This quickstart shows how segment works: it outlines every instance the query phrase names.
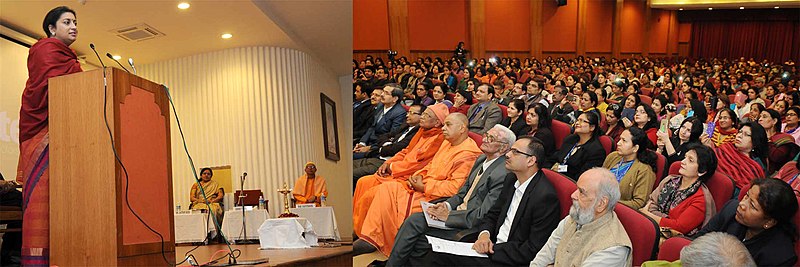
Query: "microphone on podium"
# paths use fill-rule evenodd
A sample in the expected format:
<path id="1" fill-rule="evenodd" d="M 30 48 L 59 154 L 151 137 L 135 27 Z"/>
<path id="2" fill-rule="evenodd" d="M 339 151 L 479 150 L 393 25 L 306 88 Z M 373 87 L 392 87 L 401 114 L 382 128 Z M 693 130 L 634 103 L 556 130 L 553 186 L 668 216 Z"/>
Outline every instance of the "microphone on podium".
<path id="1" fill-rule="evenodd" d="M 97 57 L 102 67 L 105 69 L 107 67 L 104 64 L 104 63 L 98 53 L 95 48 L 95 45 L 92 43 L 90 43 L 90 48 L 93 50 Z"/>
<path id="2" fill-rule="evenodd" d="M 132 58 L 130 58 L 129 57 L 128 62 L 130 66 L 133 70 L 134 75 L 137 75 L 137 71 L 135 67 L 134 62 Z"/>
<path id="3" fill-rule="evenodd" d="M 116 59 L 109 53 L 106 54 L 106 55 L 119 65 L 122 69 L 129 73 L 132 73 L 127 69 Z"/>

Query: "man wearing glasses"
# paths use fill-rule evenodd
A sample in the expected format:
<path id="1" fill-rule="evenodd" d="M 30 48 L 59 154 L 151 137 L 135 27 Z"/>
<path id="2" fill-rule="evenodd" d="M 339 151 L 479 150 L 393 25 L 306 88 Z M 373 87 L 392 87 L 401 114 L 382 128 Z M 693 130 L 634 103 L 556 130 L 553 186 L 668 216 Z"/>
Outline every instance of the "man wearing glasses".
<path id="1" fill-rule="evenodd" d="M 483 136 L 483 141 L 480 148 L 483 153 L 475 162 L 465 182 L 456 194 L 445 201 L 436 204 L 428 209 L 428 213 L 436 220 L 444 221 L 446 226 L 453 229 L 429 228 L 424 213 L 419 212 L 410 215 L 403 223 L 395 239 L 395 244 L 386 265 L 395 266 L 420 265 L 422 263 L 408 262 L 409 258 L 416 259 L 422 258 L 431 248 L 424 235 L 430 235 L 446 239 L 457 239 L 457 235 L 460 231 L 474 227 L 498 199 L 503 183 L 508 172 L 505 167 L 506 156 L 505 155 L 516 140 L 514 133 L 503 125 L 496 125 Z"/>
<path id="2" fill-rule="evenodd" d="M 488 258 L 463 256 L 433 252 L 428 254 L 427 258 L 433 265 L 488 266 L 502 265 L 527 266 L 547 241 L 550 234 L 558 225 L 560 212 L 560 205 L 553 186 L 540 170 L 539 165 L 539 160 L 545 158 L 544 149 L 540 141 L 534 137 L 523 136 L 513 144 L 506 156 L 505 168 L 510 172 L 506 177 L 498 200 L 481 220 L 478 227 L 473 229 L 480 232 L 472 247 L 477 253 L 487 254 Z"/>

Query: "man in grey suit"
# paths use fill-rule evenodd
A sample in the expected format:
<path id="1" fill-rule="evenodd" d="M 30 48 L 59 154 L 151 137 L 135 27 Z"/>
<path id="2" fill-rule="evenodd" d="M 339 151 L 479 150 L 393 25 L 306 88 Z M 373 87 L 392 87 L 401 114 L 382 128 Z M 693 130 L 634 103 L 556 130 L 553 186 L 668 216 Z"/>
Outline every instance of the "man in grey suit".
<path id="1" fill-rule="evenodd" d="M 491 101 L 494 95 L 494 89 L 492 85 L 483 83 L 477 87 L 474 93 L 474 98 L 479 102 L 472 105 L 468 110 L 467 115 L 469 122 L 469 131 L 479 134 L 483 134 L 493 127 L 495 125 L 500 123 L 503 118 L 502 116 L 502 112 L 499 106 Z"/>
<path id="2" fill-rule="evenodd" d="M 472 228 L 494 204 L 502 190 L 502 186 L 507 173 L 505 166 L 506 159 L 505 154 L 516 140 L 514 133 L 504 126 L 497 124 L 485 134 L 480 148 L 483 153 L 476 161 L 464 184 L 460 189 L 457 194 L 429 208 L 428 211 L 435 219 L 444 221 L 446 226 L 454 229 L 446 230 L 428 227 L 425 216 L 422 212 L 412 214 L 405 220 L 398 233 L 390 256 L 386 264 L 390 266 L 402 266 L 407 265 L 409 257 L 419 258 L 431 248 L 425 237 L 426 234 L 447 239 L 455 239 L 457 234 L 462 230 Z"/>

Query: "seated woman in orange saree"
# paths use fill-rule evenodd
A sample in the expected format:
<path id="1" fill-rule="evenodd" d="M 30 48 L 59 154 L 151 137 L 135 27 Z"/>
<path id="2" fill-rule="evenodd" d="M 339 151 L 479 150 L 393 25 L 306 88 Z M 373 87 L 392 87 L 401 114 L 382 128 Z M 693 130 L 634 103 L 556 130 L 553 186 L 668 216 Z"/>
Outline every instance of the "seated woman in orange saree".
<path id="1" fill-rule="evenodd" d="M 62 6 L 51 10 L 44 19 L 45 31 L 49 38 L 41 39 L 30 48 L 28 60 L 28 70 L 29 76 L 22 97 L 19 126 L 20 155 L 16 179 L 23 184 L 23 241 L 21 254 L 23 266 L 49 266 L 49 176 L 48 172 L 49 160 L 48 109 L 48 79 L 55 77 L 82 71 L 75 52 L 69 48 L 77 37 L 76 14 L 71 9 Z"/>

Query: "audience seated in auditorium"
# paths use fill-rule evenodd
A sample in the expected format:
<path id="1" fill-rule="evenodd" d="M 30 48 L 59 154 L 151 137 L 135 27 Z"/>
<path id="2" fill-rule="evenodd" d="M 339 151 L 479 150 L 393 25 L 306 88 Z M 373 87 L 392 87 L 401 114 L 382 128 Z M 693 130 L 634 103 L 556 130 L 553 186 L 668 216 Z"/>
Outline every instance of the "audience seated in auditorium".
<path id="1" fill-rule="evenodd" d="M 546 106 L 540 103 L 535 103 L 528 107 L 528 111 L 525 120 L 527 127 L 527 131 L 526 135 L 534 136 L 542 142 L 545 150 L 545 155 L 551 155 L 555 150 L 555 140 L 551 128 L 552 121 L 547 112 Z M 550 166 L 552 163 L 547 159 L 542 159 L 541 161 L 544 166 Z"/>
<path id="2" fill-rule="evenodd" d="M 554 187 L 539 168 L 538 160 L 544 157 L 544 150 L 540 142 L 533 137 L 525 136 L 517 140 L 506 155 L 506 167 L 510 173 L 506 177 L 499 197 L 497 201 L 479 222 L 475 230 L 480 231 L 472 247 L 477 253 L 486 254 L 489 258 L 459 256 L 450 254 L 432 252 L 428 253 L 426 265 L 460 266 L 521 265 L 527 265 L 545 244 L 549 235 L 557 227 L 560 210 L 560 205 Z"/>
<path id="3" fill-rule="evenodd" d="M 472 93 L 466 90 L 459 90 L 455 93 L 453 106 L 449 108 L 449 113 L 454 113 L 458 112 L 466 115 L 471 106 L 473 102 L 473 98 Z"/>
<path id="4" fill-rule="evenodd" d="M 530 266 L 544 267 L 549 266 L 632 266 L 632 244 L 625 229 L 616 214 L 614 208 L 620 198 L 619 185 L 611 172 L 603 168 L 594 168 L 583 173 L 577 183 L 577 188 L 571 197 L 573 202 L 568 216 L 561 220 L 535 258 L 530 262 Z"/>
<path id="5" fill-rule="evenodd" d="M 483 154 L 477 158 L 465 182 L 456 194 L 443 202 L 439 202 L 427 210 L 435 220 L 444 221 L 446 226 L 454 229 L 447 230 L 428 227 L 424 213 L 413 213 L 404 222 L 397 234 L 387 265 L 392 266 L 407 266 L 409 258 L 422 258 L 431 248 L 424 235 L 429 235 L 450 240 L 455 239 L 460 231 L 478 226 L 477 224 L 495 203 L 499 197 L 502 186 L 508 172 L 505 166 L 506 159 L 505 155 L 516 140 L 513 132 L 504 126 L 496 125 L 485 134 L 480 148 Z"/>
<path id="6" fill-rule="evenodd" d="M 432 92 L 433 84 L 429 83 L 427 82 L 422 82 L 417 84 L 414 92 L 411 105 L 416 104 L 426 106 L 433 104 L 436 101 L 432 97 Z"/>
<path id="7" fill-rule="evenodd" d="M 769 175 L 775 172 L 794 157 L 800 151 L 800 147 L 794 142 L 794 138 L 790 135 L 781 132 L 781 118 L 779 113 L 772 109 L 768 109 L 761 112 L 758 122 L 765 130 L 769 141 L 768 144 L 768 169 L 767 174 Z"/>
<path id="8" fill-rule="evenodd" d="M 403 149 L 407 147 L 420 128 L 420 124 L 421 116 L 426 108 L 421 105 L 411 105 L 406 116 L 406 122 L 398 128 L 386 134 L 379 136 L 375 145 L 361 147 L 353 151 L 354 155 L 358 153 L 363 154 L 363 157 L 353 160 L 353 170 L 354 188 L 358 178 L 371 174 L 376 172 L 383 163 Z"/>
<path id="9" fill-rule="evenodd" d="M 656 221 L 657 225 L 670 230 L 672 234 L 694 235 L 715 213 L 715 204 L 710 192 L 705 184 L 715 172 L 717 162 L 714 150 L 699 144 L 693 144 L 688 147 L 684 160 L 682 160 L 679 175 L 672 175 L 665 177 L 651 194 L 646 205 L 638 211 Z"/>
<path id="10" fill-rule="evenodd" d="M 768 140 L 764 128 L 757 123 L 752 122 L 742 124 L 739 129 L 734 142 L 715 147 L 707 138 L 701 138 L 702 142 L 706 145 L 715 149 L 719 165 L 718 170 L 730 177 L 734 182 L 736 189 L 734 195 L 738 195 L 739 190 L 747 186 L 752 179 L 766 177 L 766 162 L 768 151 Z"/>
<path id="11" fill-rule="evenodd" d="M 618 182 L 621 195 L 618 202 L 634 209 L 639 209 L 645 205 L 651 192 L 656 179 L 655 175 L 656 163 L 656 155 L 651 151 L 646 148 L 649 142 L 645 133 L 641 130 L 635 127 L 631 127 L 621 134 L 620 139 L 617 143 L 617 150 L 608 155 L 603 163 L 603 167 L 610 170 Z"/>
<path id="12" fill-rule="evenodd" d="M 606 128 L 604 132 L 609 137 L 615 142 L 619 141 L 619 137 L 625 129 L 624 125 L 620 119 L 622 112 L 622 107 L 617 104 L 612 104 L 607 107 L 606 114 Z"/>
<path id="13" fill-rule="evenodd" d="M 382 92 L 381 90 L 373 90 L 372 88 L 364 87 L 362 83 L 354 83 L 354 88 L 353 121 L 353 140 L 356 144 L 373 123 L 375 108 L 378 102 L 373 102 L 371 95 L 376 91 Z"/>
<path id="14" fill-rule="evenodd" d="M 213 172 L 211 168 L 202 168 L 200 173 L 201 173 L 199 184 L 201 185 L 200 189 L 195 182 L 190 189 L 190 210 L 209 210 L 221 221 L 223 210 L 221 206 L 224 195 L 224 190 L 216 181 L 212 180 Z"/>
<path id="15" fill-rule="evenodd" d="M 514 131 L 515 136 L 521 136 L 526 135 L 529 131 L 529 127 L 526 122 L 526 116 L 522 116 L 525 114 L 525 102 L 520 99 L 513 99 L 509 104 L 507 110 L 508 117 L 504 118 L 499 124 L 509 128 L 513 133 Z"/>
<path id="16" fill-rule="evenodd" d="M 783 125 L 784 132 L 794 137 L 796 143 L 800 144 L 800 107 L 796 106 L 790 106 L 786 111 L 784 118 L 785 122 Z"/>
<path id="17" fill-rule="evenodd" d="M 467 116 L 469 123 L 469 131 L 479 134 L 483 134 L 497 124 L 502 120 L 502 112 L 498 105 L 492 102 L 494 95 L 494 88 L 489 84 L 479 84 L 474 93 L 474 98 L 477 102 L 468 109 Z"/>
<path id="18" fill-rule="evenodd" d="M 672 163 L 683 160 L 690 144 L 700 144 L 700 137 L 703 133 L 703 124 L 695 117 L 691 117 L 684 120 L 676 134 L 671 139 L 668 133 L 659 131 L 657 132 L 658 138 L 658 145 L 657 152 L 665 156 L 666 160 L 665 166 L 671 166 Z"/>
<path id="19" fill-rule="evenodd" d="M 717 114 L 717 119 L 715 128 L 711 137 L 710 138 L 715 146 L 720 146 L 726 144 L 733 143 L 735 139 L 738 132 L 738 118 L 732 110 L 726 108 L 721 110 Z"/>
<path id="20" fill-rule="evenodd" d="M 647 148 L 655 148 L 657 144 L 657 132 L 659 128 L 658 118 L 654 110 L 648 105 L 640 104 L 635 109 L 634 119 L 632 122 L 626 118 L 622 118 L 623 123 L 625 124 L 626 128 L 635 127 L 639 128 L 646 133 L 647 137 L 650 142 Z"/>
<path id="21" fill-rule="evenodd" d="M 754 180 L 750 188 L 741 201 L 733 200 L 729 201 L 719 213 L 711 219 L 705 227 L 699 232 L 698 236 L 713 232 L 724 232 L 732 235 L 741 240 L 758 266 L 793 266 L 797 260 L 794 243 L 797 239 L 797 226 L 791 222 L 798 209 L 798 201 L 791 187 L 786 183 L 778 179 L 763 178 Z"/>
<path id="22" fill-rule="evenodd" d="M 319 207 L 321 203 L 321 196 L 328 196 L 327 186 L 325 178 L 319 175 L 316 175 L 317 169 L 315 163 L 311 162 L 307 162 L 304 169 L 305 174 L 298 177 L 292 191 L 292 196 L 296 204 L 301 204 L 312 203 Z"/>
<path id="23" fill-rule="evenodd" d="M 597 114 L 593 112 L 589 112 L 580 115 L 576 121 L 574 127 L 574 134 L 569 135 L 564 139 L 560 150 L 556 152 L 551 156 L 550 160 L 553 164 L 551 169 L 575 180 L 585 171 L 594 167 L 602 166 L 603 161 L 605 160 L 606 154 L 598 138 L 601 134 L 601 130 L 599 126 L 599 118 Z"/>
<path id="24" fill-rule="evenodd" d="M 381 99 L 381 102 L 376 109 L 373 124 L 362 137 L 354 149 L 358 149 L 362 146 L 372 145 L 377 140 L 377 136 L 383 134 L 390 132 L 393 129 L 399 128 L 405 120 L 406 115 L 406 111 L 401 105 L 403 97 L 403 90 L 395 84 L 387 84 L 383 89 L 384 92 Z"/>
<path id="25" fill-rule="evenodd" d="M 421 201 L 431 201 L 455 195 L 464 183 L 478 156 L 481 152 L 474 140 L 468 136 L 467 119 L 465 115 L 458 113 L 454 113 L 447 116 L 442 130 L 445 140 L 429 163 L 423 168 L 412 175 L 405 181 L 388 181 L 376 186 L 371 190 L 373 195 L 371 200 L 363 198 L 354 204 L 367 213 L 357 218 L 354 213 L 354 224 L 360 225 L 360 231 L 356 232 L 360 239 L 354 246 L 354 250 L 363 251 L 369 251 L 370 247 L 380 249 L 384 255 L 389 255 L 395 239 L 398 229 L 408 215 L 414 212 L 422 212 Z"/>
<path id="26" fill-rule="evenodd" d="M 550 104 L 547 98 L 550 93 L 544 89 L 540 82 L 535 80 L 531 80 L 526 86 L 525 92 L 526 94 L 525 102 L 527 107 L 536 103 L 541 103 L 549 108 Z"/>
<path id="27" fill-rule="evenodd" d="M 552 102 L 549 107 L 550 111 L 551 118 L 557 120 L 564 122 L 568 124 L 572 124 L 576 118 L 570 118 L 568 115 L 575 109 L 569 102 L 569 98 L 568 96 L 569 92 L 567 88 L 562 86 L 556 86 L 553 90 L 552 98 Z"/>
<path id="28" fill-rule="evenodd" d="M 434 104 L 438 104 L 440 103 L 444 104 L 449 108 L 447 109 L 452 108 L 453 104 L 450 100 L 446 99 L 450 87 L 446 84 L 441 83 L 439 84 L 434 85 L 432 92 L 432 96 L 434 100 Z"/>
<path id="29" fill-rule="evenodd" d="M 354 189 L 353 204 L 353 219 L 355 232 L 359 233 L 364 218 L 375 195 L 374 188 L 380 184 L 397 180 L 403 182 L 427 165 L 432 160 L 443 143 L 445 138 L 442 132 L 442 128 L 449 113 L 445 105 L 437 104 L 429 107 L 422 113 L 420 120 L 420 131 L 416 134 L 407 147 L 383 163 L 374 174 L 359 178 Z"/>

